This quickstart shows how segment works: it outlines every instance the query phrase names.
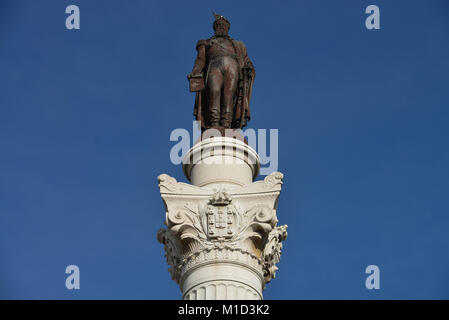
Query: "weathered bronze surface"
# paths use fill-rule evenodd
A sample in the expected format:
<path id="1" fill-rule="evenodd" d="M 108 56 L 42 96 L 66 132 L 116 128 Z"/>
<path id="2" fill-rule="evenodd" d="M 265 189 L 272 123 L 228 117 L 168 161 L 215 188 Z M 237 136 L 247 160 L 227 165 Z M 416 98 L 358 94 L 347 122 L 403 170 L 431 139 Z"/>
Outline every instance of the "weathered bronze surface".
<path id="1" fill-rule="evenodd" d="M 201 127 L 203 131 L 210 128 L 225 129 L 229 128 L 236 129 L 243 128 L 250 119 L 250 101 L 255 74 L 255 69 L 247 54 L 246 46 L 243 42 L 232 39 L 228 34 L 230 27 L 230 22 L 224 17 L 214 13 L 215 20 L 213 24 L 214 36 L 205 40 L 199 40 L 196 47 L 197 55 L 192 72 L 187 76 L 190 82 L 190 90 L 196 93 L 195 99 L 194 114 L 197 120 L 201 122 Z"/>

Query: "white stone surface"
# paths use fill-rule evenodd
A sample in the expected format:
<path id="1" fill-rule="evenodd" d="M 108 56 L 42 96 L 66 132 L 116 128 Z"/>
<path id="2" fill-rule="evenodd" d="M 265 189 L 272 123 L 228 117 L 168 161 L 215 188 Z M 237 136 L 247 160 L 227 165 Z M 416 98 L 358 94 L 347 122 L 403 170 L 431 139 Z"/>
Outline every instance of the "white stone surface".
<path id="1" fill-rule="evenodd" d="M 172 277 L 180 286 L 184 299 L 262 299 L 262 292 L 266 284 L 274 278 L 277 269 L 276 265 L 280 260 L 282 243 L 287 237 L 286 226 L 277 226 L 277 204 L 282 185 L 283 175 L 279 172 L 274 172 L 261 181 L 252 182 L 256 176 L 260 166 L 258 156 L 253 149 L 240 141 L 230 138 L 210 138 L 195 145 L 188 153 L 194 161 L 183 165 L 184 172 L 194 185 L 178 182 L 173 178 L 165 174 L 159 176 L 159 188 L 166 210 L 166 229 L 159 229 L 158 239 L 165 247 L 167 261 Z"/>
<path id="2" fill-rule="evenodd" d="M 233 299 L 262 300 L 262 288 L 263 276 L 255 272 L 250 268 L 246 267 L 243 263 L 239 264 L 226 261 L 216 261 L 202 265 L 194 269 L 185 275 L 185 279 L 181 284 L 181 289 L 183 293 L 183 299 L 193 300 L 212 299 L 229 300 Z"/>

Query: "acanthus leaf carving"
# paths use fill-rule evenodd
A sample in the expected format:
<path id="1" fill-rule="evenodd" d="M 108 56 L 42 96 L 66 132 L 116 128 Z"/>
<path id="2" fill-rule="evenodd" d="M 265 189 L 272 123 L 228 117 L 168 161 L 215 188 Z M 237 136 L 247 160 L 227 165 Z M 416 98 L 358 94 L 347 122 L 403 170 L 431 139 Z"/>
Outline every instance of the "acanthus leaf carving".
<path id="1" fill-rule="evenodd" d="M 177 282 L 179 281 L 180 274 L 181 246 L 178 238 L 173 235 L 172 233 L 165 229 L 162 228 L 158 230 L 157 237 L 158 241 L 164 245 L 166 261 L 169 266 L 169 271 L 173 280 Z"/>
<path id="2" fill-rule="evenodd" d="M 266 177 L 263 181 L 256 182 L 244 188 L 253 191 L 239 194 L 238 189 L 232 189 L 230 193 L 221 188 L 207 191 L 206 190 L 193 194 L 195 190 L 201 188 L 193 186 L 185 188 L 173 178 L 167 175 L 159 175 L 159 185 L 167 210 L 165 223 L 168 229 L 161 229 L 158 233 L 158 239 L 165 247 L 167 262 L 170 266 L 169 270 L 174 280 L 178 282 L 184 272 L 197 264 L 212 261 L 214 257 L 233 260 L 245 254 L 259 261 L 258 266 L 261 278 L 267 283 L 275 276 L 282 249 L 282 242 L 287 237 L 286 226 L 276 227 L 278 221 L 276 212 L 277 199 L 283 179 L 282 173 L 276 172 Z"/>
<path id="3" fill-rule="evenodd" d="M 272 188 L 276 185 L 282 185 L 283 181 L 283 174 L 280 172 L 278 172 L 276 171 L 265 177 L 264 182 L 267 188 Z"/>
<path id="4" fill-rule="evenodd" d="M 168 191 L 175 191 L 177 188 L 178 183 L 176 179 L 166 174 L 162 174 L 158 176 L 158 185 L 160 189 L 165 188 L 167 192 Z"/>
<path id="5" fill-rule="evenodd" d="M 278 226 L 271 231 L 268 236 L 263 252 L 264 275 L 266 283 L 270 282 L 275 276 L 278 269 L 276 265 L 280 260 L 283 245 L 282 243 L 287 237 L 287 224 L 282 226 Z"/>

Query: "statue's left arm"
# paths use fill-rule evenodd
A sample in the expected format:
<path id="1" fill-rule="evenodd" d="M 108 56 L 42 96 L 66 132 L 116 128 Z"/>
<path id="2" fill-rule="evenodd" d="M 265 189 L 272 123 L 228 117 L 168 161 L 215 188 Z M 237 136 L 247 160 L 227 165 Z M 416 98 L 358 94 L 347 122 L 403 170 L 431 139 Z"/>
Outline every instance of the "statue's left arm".
<path id="1" fill-rule="evenodd" d="M 196 47 L 197 51 L 197 57 L 194 63 L 194 66 L 192 71 L 189 75 L 188 77 L 201 75 L 206 62 L 206 49 L 205 51 L 206 41 L 204 40 L 199 40 Z"/>

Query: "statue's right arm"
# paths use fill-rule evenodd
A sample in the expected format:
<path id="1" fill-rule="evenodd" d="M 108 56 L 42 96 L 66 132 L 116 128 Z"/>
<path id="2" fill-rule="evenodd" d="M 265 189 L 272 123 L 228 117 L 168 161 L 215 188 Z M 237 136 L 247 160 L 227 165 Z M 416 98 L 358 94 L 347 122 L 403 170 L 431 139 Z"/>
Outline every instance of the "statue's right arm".
<path id="1" fill-rule="evenodd" d="M 197 47 L 197 57 L 195 61 L 193 69 L 190 75 L 193 76 L 197 76 L 201 74 L 206 62 L 206 44 L 205 40 L 199 40 L 196 49 Z"/>

